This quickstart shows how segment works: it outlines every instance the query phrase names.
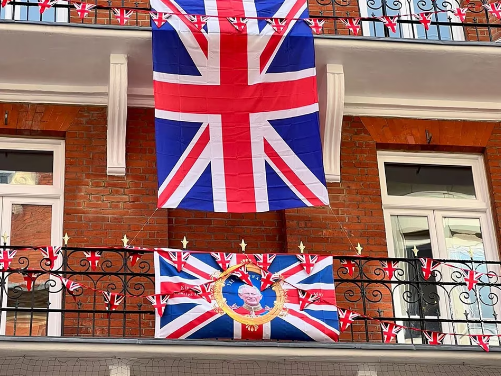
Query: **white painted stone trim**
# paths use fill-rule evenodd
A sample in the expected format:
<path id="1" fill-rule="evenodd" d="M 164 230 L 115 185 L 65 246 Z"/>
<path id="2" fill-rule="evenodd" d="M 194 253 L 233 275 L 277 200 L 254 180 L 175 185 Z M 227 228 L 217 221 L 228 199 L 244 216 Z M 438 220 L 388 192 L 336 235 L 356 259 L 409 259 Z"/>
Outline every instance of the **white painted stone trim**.
<path id="1" fill-rule="evenodd" d="M 108 114 L 107 137 L 107 175 L 125 176 L 126 161 L 125 157 L 126 135 L 127 111 L 127 88 L 128 86 L 127 55 L 123 54 L 110 54 L 110 71 L 108 95 Z"/>

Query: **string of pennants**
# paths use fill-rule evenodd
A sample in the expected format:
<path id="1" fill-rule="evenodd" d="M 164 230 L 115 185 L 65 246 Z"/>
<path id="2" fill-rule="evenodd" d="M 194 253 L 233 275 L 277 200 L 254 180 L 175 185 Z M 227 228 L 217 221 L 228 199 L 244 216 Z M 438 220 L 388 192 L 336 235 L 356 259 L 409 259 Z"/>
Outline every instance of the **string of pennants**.
<path id="1" fill-rule="evenodd" d="M 289 21 L 296 20 L 301 20 L 307 23 L 315 34 L 321 34 L 325 23 L 326 19 L 336 19 L 343 23 L 349 30 L 352 34 L 356 35 L 360 32 L 361 26 L 361 20 L 381 21 L 393 34 L 397 32 L 398 19 L 404 17 L 414 18 L 420 22 L 427 31 L 432 23 L 433 15 L 446 12 L 452 12 L 462 24 L 464 24 L 469 7 L 458 7 L 450 10 L 441 10 L 430 12 L 423 12 L 414 14 L 374 17 L 347 17 L 335 16 L 321 17 L 313 16 L 310 18 L 275 18 L 253 17 L 225 17 L 239 32 L 243 32 L 249 19 L 261 19 L 265 20 L 270 24 L 274 31 L 280 34 L 287 28 Z M 177 12 L 160 12 L 124 7 L 115 7 L 99 6 L 91 3 L 71 1 L 64 1 L 71 4 L 75 7 L 77 13 L 82 21 L 94 9 L 111 9 L 116 19 L 122 26 L 126 25 L 134 13 L 149 13 L 151 18 L 158 28 L 162 27 L 172 15 L 185 16 L 193 25 L 197 29 L 201 32 L 210 17 L 220 17 L 206 15 L 184 14 Z M 501 1 L 488 4 L 481 4 L 485 9 L 496 18 L 501 20 Z M 39 10 L 41 14 L 58 3 L 58 0 L 38 0 Z M 2 8 L 14 0 L 1 0 Z"/>
<path id="2" fill-rule="evenodd" d="M 108 315 L 119 307 L 125 297 L 146 298 L 152 305 L 158 315 L 162 317 L 170 296 L 190 290 L 211 303 L 212 299 L 212 285 L 221 277 L 213 277 L 211 281 L 174 292 L 168 295 L 157 294 L 147 295 L 129 295 L 100 290 L 60 276 L 60 272 L 53 270 L 59 257 L 62 253 L 63 248 L 55 246 L 34 248 L 40 251 L 46 266 L 50 268 L 50 274 L 59 279 L 68 293 L 76 300 L 75 291 L 81 289 L 88 289 L 102 294 Z M 442 333 L 404 326 L 365 315 L 348 309 L 344 309 L 337 306 L 340 332 L 346 331 L 357 318 L 361 318 L 378 322 L 381 328 L 384 343 L 391 343 L 401 330 L 405 329 L 422 332 L 429 345 L 441 345 L 446 336 L 453 336 L 468 337 L 485 351 L 489 351 L 489 342 L 491 337 L 501 337 L 501 335 Z M 303 290 L 284 280 L 278 275 L 269 272 L 268 268 L 275 258 L 276 254 L 253 254 L 254 261 L 247 255 L 247 260 L 231 273 L 243 282 L 252 286 L 249 274 L 247 270 L 247 264 L 253 264 L 260 268 L 261 274 L 261 291 L 271 287 L 276 283 L 281 281 L 290 285 L 298 291 L 300 310 L 304 310 L 308 306 L 315 303 L 332 304 L 323 300 L 320 295 Z M 486 273 L 460 268 L 453 264 L 443 263 L 430 258 L 419 258 L 424 279 L 428 280 L 441 265 L 447 266 L 462 272 L 467 289 L 471 291 L 483 276 L 494 276 L 492 272 Z M 199 253 L 195 251 L 153 249 L 127 246 L 128 256 L 132 268 L 141 258 L 145 252 L 164 251 L 178 271 L 181 272 L 188 261 L 191 253 Z M 0 272 L 18 272 L 22 274 L 28 291 L 32 290 L 36 278 L 43 273 L 28 269 L 10 269 L 11 264 L 18 250 L 6 249 L 0 251 Z M 310 274 L 319 256 L 311 254 L 297 254 L 296 257 L 306 273 Z M 97 269 L 104 248 L 94 250 L 82 251 L 92 271 Z M 223 272 L 230 266 L 234 253 L 227 253 L 210 253 Z M 394 278 L 398 269 L 399 261 L 380 261 L 381 267 L 390 281 Z M 340 259 L 342 266 L 352 278 L 357 264 L 351 259 Z"/>

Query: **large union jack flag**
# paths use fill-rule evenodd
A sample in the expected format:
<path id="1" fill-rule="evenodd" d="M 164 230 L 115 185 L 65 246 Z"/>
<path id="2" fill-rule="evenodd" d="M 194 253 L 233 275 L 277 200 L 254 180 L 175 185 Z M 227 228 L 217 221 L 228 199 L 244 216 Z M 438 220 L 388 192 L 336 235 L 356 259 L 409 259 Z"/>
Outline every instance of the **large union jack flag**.
<path id="1" fill-rule="evenodd" d="M 275 276 L 279 281 L 274 282 L 273 286 L 268 285 L 261 291 L 263 280 L 256 260 L 253 255 L 234 254 L 227 269 L 223 270 L 210 253 L 192 252 L 182 271 L 178 272 L 172 254 L 172 249 L 155 252 L 155 293 L 169 296 L 167 306 L 162 316 L 156 315 L 156 337 L 174 339 L 213 339 L 217 338 L 258 340 L 273 339 L 330 342 L 338 340 L 339 330 L 338 315 L 336 307 L 332 264 L 333 260 L 331 256 L 320 256 L 309 275 L 294 255 L 277 255 L 269 265 L 267 274 Z M 246 283 L 231 270 L 246 270 L 251 285 Z M 310 302 L 304 303 L 304 294 L 310 298 Z"/>
<path id="2" fill-rule="evenodd" d="M 160 29 L 152 21 L 153 37 L 153 70 L 155 101 L 157 162 L 159 186 L 158 207 L 194 209 L 221 212 L 258 212 L 305 206 L 318 206 L 329 204 L 322 161 L 313 39 L 311 29 L 300 17 L 307 17 L 307 0 L 151 0 L 151 7 L 158 12 L 174 13 Z M 285 18 L 283 30 L 277 31 L 272 25 Z M 230 20 L 246 20 L 236 26 Z"/>

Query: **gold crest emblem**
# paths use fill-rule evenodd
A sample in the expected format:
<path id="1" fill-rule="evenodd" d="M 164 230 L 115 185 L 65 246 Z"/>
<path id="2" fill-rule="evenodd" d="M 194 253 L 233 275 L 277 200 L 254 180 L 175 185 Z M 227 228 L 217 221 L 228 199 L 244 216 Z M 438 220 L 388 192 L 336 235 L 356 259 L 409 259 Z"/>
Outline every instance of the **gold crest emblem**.
<path id="1" fill-rule="evenodd" d="M 213 295 L 219 309 L 220 309 L 234 320 L 247 326 L 247 328 L 257 330 L 257 326 L 269 322 L 276 317 L 284 314 L 284 304 L 286 300 L 286 292 L 282 287 L 280 281 L 273 284 L 272 288 L 276 295 L 276 299 L 273 306 L 266 314 L 257 316 L 243 315 L 236 312 L 227 304 L 226 300 L 223 296 L 223 288 L 227 279 L 233 271 L 245 264 L 248 271 L 260 274 L 261 272 L 260 268 L 255 265 L 246 263 L 243 263 L 230 267 L 220 275 L 219 279 L 214 283 L 213 290 Z"/>

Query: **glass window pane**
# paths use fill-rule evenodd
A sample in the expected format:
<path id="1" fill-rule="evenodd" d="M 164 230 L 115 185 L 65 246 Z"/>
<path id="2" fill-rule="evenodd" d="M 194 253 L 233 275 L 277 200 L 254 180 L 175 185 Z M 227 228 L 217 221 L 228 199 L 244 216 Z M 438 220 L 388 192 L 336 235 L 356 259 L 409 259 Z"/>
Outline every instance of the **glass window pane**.
<path id="1" fill-rule="evenodd" d="M 385 168 L 387 188 L 387 194 L 395 196 L 429 197 L 438 198 L 471 199 L 476 199 L 472 169 L 470 166 L 446 166 L 414 164 L 385 163 Z"/>
<path id="2" fill-rule="evenodd" d="M 48 274 L 35 275 L 31 292 L 27 290 L 23 274 L 19 273 L 13 273 L 8 276 L 8 286 L 7 307 L 26 308 L 25 312 L 21 310 L 7 312 L 6 335 L 25 336 L 46 336 L 47 318 L 47 309 L 49 305 L 49 286 L 47 282 L 49 278 Z M 51 229 L 52 207 L 47 205 L 12 204 L 10 241 L 11 245 L 25 246 L 29 245 L 38 246 L 46 246 L 51 243 Z M 11 269 L 25 268 L 40 269 L 40 250 L 19 250 L 16 255 L 11 265 Z M 32 310 L 32 308 L 42 308 L 37 312 Z"/>
<path id="3" fill-rule="evenodd" d="M 440 314 L 437 287 L 431 283 L 435 282 L 435 276 L 430 277 L 427 281 L 423 280 L 421 270 L 416 259 L 416 262 L 401 261 L 398 266 L 404 270 L 404 276 L 398 280 L 403 281 L 394 287 L 394 302 L 396 317 L 413 318 L 430 317 L 437 318 Z M 419 257 L 432 257 L 431 240 L 427 216 L 395 216 L 391 216 L 391 223 L 395 257 L 415 259 L 413 248 L 417 248 Z M 406 326 L 435 331 L 440 331 L 440 324 L 427 322 L 423 328 L 421 322 L 412 320 L 401 323 Z M 413 343 L 422 343 L 422 336 L 420 332 L 405 329 L 404 337 L 406 342 Z"/>
<path id="4" fill-rule="evenodd" d="M 28 151 L 6 150 L 0 149 L 0 184 L 27 185 L 53 185 L 53 152 L 47 151 Z"/>

